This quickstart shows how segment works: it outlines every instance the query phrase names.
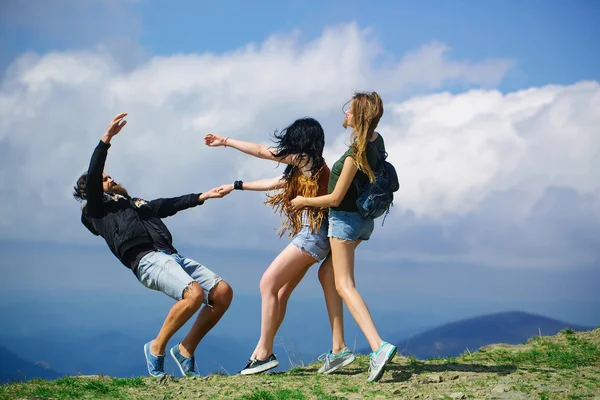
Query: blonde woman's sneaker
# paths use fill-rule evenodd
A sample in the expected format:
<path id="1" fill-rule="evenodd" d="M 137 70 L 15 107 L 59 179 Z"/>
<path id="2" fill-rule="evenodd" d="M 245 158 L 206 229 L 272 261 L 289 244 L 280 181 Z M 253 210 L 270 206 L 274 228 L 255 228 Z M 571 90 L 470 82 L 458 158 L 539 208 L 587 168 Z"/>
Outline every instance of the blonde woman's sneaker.
<path id="1" fill-rule="evenodd" d="M 355 355 L 351 352 L 349 348 L 344 347 L 340 353 L 336 354 L 332 353 L 332 349 L 327 353 L 321 355 L 318 359 L 324 363 L 322 367 L 318 371 L 318 373 L 328 374 L 333 372 L 339 369 L 352 363 L 355 359 Z"/>
<path id="2" fill-rule="evenodd" d="M 249 360 L 244 369 L 240 371 L 240 375 L 248 375 L 260 373 L 277 367 L 279 363 L 274 354 L 272 354 L 263 360 L 254 359 L 256 360 Z"/>
<path id="3" fill-rule="evenodd" d="M 396 354 L 397 350 L 396 346 L 389 344 L 391 343 L 383 342 L 378 350 L 370 354 L 370 364 L 368 382 L 376 382 L 382 377 L 385 370 L 386 364 L 393 359 Z"/>

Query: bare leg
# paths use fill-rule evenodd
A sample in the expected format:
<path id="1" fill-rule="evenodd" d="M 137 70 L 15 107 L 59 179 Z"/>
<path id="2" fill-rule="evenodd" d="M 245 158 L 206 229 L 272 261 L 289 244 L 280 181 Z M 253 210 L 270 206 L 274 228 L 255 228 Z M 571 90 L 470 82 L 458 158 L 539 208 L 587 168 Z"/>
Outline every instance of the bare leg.
<path id="1" fill-rule="evenodd" d="M 287 309 L 287 304 L 290 297 L 293 291 L 304 277 L 310 267 L 310 266 L 301 271 L 293 280 L 288 282 L 280 289 L 278 294 L 279 304 L 279 313 L 276 327 L 275 331 L 278 331 L 285 317 Z"/>
<path id="2" fill-rule="evenodd" d="M 291 243 L 279 254 L 264 273 L 260 284 L 262 303 L 261 330 L 261 336 L 251 358 L 256 359 L 264 359 L 273 353 L 273 344 L 276 330 L 279 325 L 280 309 L 279 292 L 284 285 L 289 282 L 294 280 L 300 272 L 306 269 L 315 262 L 314 258 L 303 252 L 293 245 Z"/>
<path id="3" fill-rule="evenodd" d="M 155 355 L 164 355 L 167 343 L 177 330 L 181 328 L 201 306 L 204 294 L 203 291 L 197 282 L 192 282 L 184 291 L 183 298 L 175 303 L 169 312 L 160 330 L 158 335 L 152 342 L 150 346 L 151 353 Z"/>
<path id="4" fill-rule="evenodd" d="M 332 251 L 332 256 L 335 284 L 337 290 L 343 300 L 367 339 L 373 351 L 375 351 L 380 347 L 382 340 L 378 333 L 366 304 L 355 287 L 354 270 L 354 261 L 355 249 L 361 241 L 352 242 L 335 238 L 330 239 Z"/>
<path id="5" fill-rule="evenodd" d="M 233 291 L 230 285 L 226 281 L 221 281 L 209 292 L 209 302 L 213 306 L 204 306 L 199 313 L 197 318 L 189 332 L 179 347 L 181 354 L 185 357 L 191 357 L 194 353 L 199 343 L 202 339 L 218 322 L 230 306 L 233 296 Z"/>
<path id="6" fill-rule="evenodd" d="M 342 299 L 336 289 L 331 254 L 330 254 L 321 265 L 318 272 L 319 279 L 322 286 L 332 331 L 332 352 L 337 354 L 341 352 L 346 345 L 344 338 L 343 309 Z"/>

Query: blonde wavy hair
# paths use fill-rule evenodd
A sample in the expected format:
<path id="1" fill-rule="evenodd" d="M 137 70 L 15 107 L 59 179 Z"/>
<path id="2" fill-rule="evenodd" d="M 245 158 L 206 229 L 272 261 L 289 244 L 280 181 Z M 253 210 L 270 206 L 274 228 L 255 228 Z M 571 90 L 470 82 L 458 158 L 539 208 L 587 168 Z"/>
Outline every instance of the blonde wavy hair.
<path id="1" fill-rule="evenodd" d="M 377 92 L 356 92 L 350 101 L 344 103 L 344 107 L 351 102 L 350 110 L 352 117 L 353 130 L 351 146 L 355 155 L 355 162 L 359 170 L 365 173 L 372 183 L 375 179 L 375 175 L 368 162 L 366 155 L 368 143 L 380 120 L 384 111 L 382 100 Z M 347 128 L 347 119 L 344 120 L 344 128 Z"/>

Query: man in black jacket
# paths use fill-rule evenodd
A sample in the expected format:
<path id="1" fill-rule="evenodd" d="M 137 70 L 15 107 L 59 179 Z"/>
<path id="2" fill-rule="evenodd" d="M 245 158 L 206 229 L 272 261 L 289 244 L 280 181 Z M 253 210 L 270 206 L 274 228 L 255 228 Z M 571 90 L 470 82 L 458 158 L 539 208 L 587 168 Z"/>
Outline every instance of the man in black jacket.
<path id="1" fill-rule="evenodd" d="M 113 119 L 93 153 L 87 173 L 78 178 L 73 195 L 77 200 L 86 202 L 82 209 L 82 222 L 93 234 L 103 237 L 111 251 L 126 267 L 130 268 L 140 282 L 150 289 L 161 291 L 176 300 L 156 338 L 143 345 L 149 374 L 156 377 L 164 375 L 164 360 L 166 347 L 169 340 L 201 307 L 205 303 L 190 331 L 182 342 L 172 347 L 169 351 L 183 376 L 198 375 L 193 353 L 201 339 L 216 325 L 231 303 L 233 292 L 229 285 L 209 269 L 193 260 L 181 256 L 173 246 L 171 234 L 161 219 L 175 214 L 180 211 L 203 204 L 206 199 L 224 197 L 216 188 L 204 193 L 186 195 L 173 198 L 162 198 L 150 201 L 131 197 L 126 190 L 103 171 L 111 140 L 125 125 L 126 113 L 121 113 Z"/>

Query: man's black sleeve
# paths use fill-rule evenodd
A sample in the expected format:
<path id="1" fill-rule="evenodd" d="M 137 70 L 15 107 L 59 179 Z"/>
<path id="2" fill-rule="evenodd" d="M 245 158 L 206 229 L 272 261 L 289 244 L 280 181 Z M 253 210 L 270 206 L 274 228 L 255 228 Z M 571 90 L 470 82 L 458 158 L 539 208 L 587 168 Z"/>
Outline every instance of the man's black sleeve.
<path id="1" fill-rule="evenodd" d="M 85 211 L 90 218 L 100 218 L 103 214 L 102 210 L 103 206 L 103 172 L 107 156 L 108 149 L 110 148 L 110 144 L 100 141 L 93 152 L 88 170 L 88 173 L 86 186 L 87 204 L 85 208 Z"/>
<path id="2" fill-rule="evenodd" d="M 205 201 L 198 202 L 198 198 L 200 194 L 195 194 L 190 194 L 172 198 L 161 198 L 153 200 L 148 203 L 155 213 L 157 217 L 162 218 L 168 217 L 173 215 L 180 211 L 203 204 Z"/>

